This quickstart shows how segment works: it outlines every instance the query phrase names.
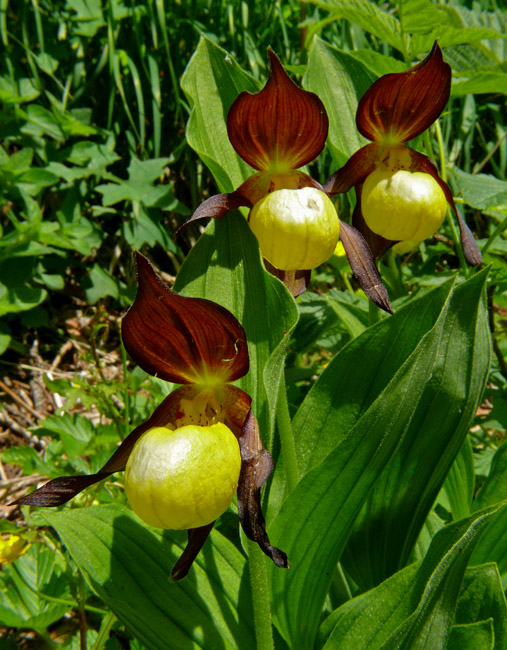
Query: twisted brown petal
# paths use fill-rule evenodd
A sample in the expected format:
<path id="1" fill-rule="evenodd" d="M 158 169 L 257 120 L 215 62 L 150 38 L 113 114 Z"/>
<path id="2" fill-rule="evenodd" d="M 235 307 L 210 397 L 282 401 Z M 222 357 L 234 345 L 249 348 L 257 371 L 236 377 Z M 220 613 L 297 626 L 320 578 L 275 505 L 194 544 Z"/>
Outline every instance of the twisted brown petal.
<path id="1" fill-rule="evenodd" d="M 187 575 L 195 559 L 200 551 L 211 531 L 216 521 L 214 521 L 205 526 L 187 530 L 188 538 L 187 545 L 183 553 L 175 564 L 171 572 L 171 578 L 175 581 L 181 580 L 183 578 Z"/>
<path id="2" fill-rule="evenodd" d="M 353 187 L 363 182 L 369 174 L 373 172 L 377 163 L 380 150 L 379 144 L 368 144 L 363 147 L 353 154 L 344 166 L 335 172 L 325 183 L 323 189 L 330 196 L 334 196 L 339 193 L 343 193 L 348 191 Z"/>
<path id="3" fill-rule="evenodd" d="M 205 299 L 180 296 L 169 289 L 159 278 L 146 258 L 139 253 L 135 253 L 138 283 L 137 295 L 134 303 L 123 319 L 121 328 L 123 342 L 127 351 L 138 365 L 150 374 L 168 381 L 184 384 L 191 383 L 227 383 L 245 375 L 249 366 L 246 336 L 243 328 L 230 312 L 216 303 Z"/>
<path id="4" fill-rule="evenodd" d="M 137 441 L 145 431 L 158 426 L 165 426 L 176 422 L 180 410 L 181 398 L 189 396 L 190 391 L 197 390 L 192 386 L 184 386 L 171 393 L 157 408 L 148 420 L 134 429 L 120 445 L 99 472 L 91 475 L 77 476 L 64 476 L 53 479 L 37 490 L 17 500 L 12 504 L 45 507 L 62 505 L 71 499 L 84 489 L 106 478 L 115 472 L 124 470 L 132 449 Z"/>
<path id="5" fill-rule="evenodd" d="M 362 234 L 354 227 L 342 221 L 340 231 L 340 239 L 342 242 L 352 270 L 358 281 L 361 288 L 371 301 L 385 311 L 392 314 L 393 312 L 388 295 L 387 290 L 383 284 L 375 262 L 375 259 Z"/>
<path id="6" fill-rule="evenodd" d="M 240 94 L 230 108 L 227 118 L 227 128 L 230 141 L 240 157 L 257 170 L 268 170 L 273 164 L 280 163 L 287 170 L 299 168 L 314 159 L 323 150 L 328 130 L 328 118 L 323 104 L 316 94 L 301 89 L 289 78 L 275 54 L 269 49 L 271 68 L 269 80 L 261 91 L 255 94 L 244 92 Z"/>
<path id="7" fill-rule="evenodd" d="M 254 415 L 250 412 L 244 424 L 242 435 L 239 439 L 242 461 L 242 465 L 237 492 L 238 498 L 238 513 L 243 530 L 249 539 L 256 542 L 264 553 L 273 560 L 276 566 L 283 568 L 289 568 L 289 562 L 285 553 L 271 544 L 266 531 L 265 520 L 262 513 L 260 501 L 260 489 L 272 472 L 273 462 L 270 454 L 263 446 L 259 436 L 258 425 Z"/>
<path id="8" fill-rule="evenodd" d="M 356 122 L 358 129 L 363 136 L 378 143 L 394 144 L 406 142 L 420 134 L 430 126 L 439 116 L 447 103 L 450 94 L 451 76 L 451 67 L 443 61 L 442 53 L 436 41 L 431 51 L 423 61 L 405 72 L 388 74 L 377 80 L 360 100 L 357 111 Z"/>
<path id="9" fill-rule="evenodd" d="M 204 201 L 195 211 L 190 218 L 177 229 L 173 238 L 174 240 L 187 226 L 196 221 L 207 218 L 216 218 L 220 220 L 228 213 L 242 206 L 251 207 L 252 204 L 239 190 L 234 192 L 215 195 Z"/>

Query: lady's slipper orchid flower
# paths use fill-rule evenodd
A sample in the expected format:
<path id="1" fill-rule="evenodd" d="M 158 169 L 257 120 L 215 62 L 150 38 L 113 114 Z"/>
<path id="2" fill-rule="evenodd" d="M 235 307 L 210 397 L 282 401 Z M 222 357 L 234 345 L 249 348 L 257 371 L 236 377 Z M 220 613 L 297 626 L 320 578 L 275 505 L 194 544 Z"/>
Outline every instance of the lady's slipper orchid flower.
<path id="1" fill-rule="evenodd" d="M 270 75 L 265 87 L 257 93 L 242 92 L 233 103 L 227 114 L 227 129 L 230 142 L 240 157 L 255 169 L 255 173 L 233 192 L 213 196 L 202 203 L 180 230 L 190 223 L 203 218 L 222 218 L 229 212 L 241 206 L 252 208 L 249 218 L 250 226 L 257 238 L 268 270 L 281 279 L 295 296 L 305 291 L 312 269 L 324 262 L 332 255 L 340 236 L 340 223 L 336 210 L 319 183 L 298 169 L 317 157 L 324 147 L 328 131 L 328 116 L 320 99 L 313 93 L 299 88 L 287 75 L 275 54 L 269 49 Z M 390 304 L 372 255 L 360 234 L 355 231 L 348 235 L 346 248 L 351 266 L 366 294 L 384 309 L 391 311 Z"/>
<path id="2" fill-rule="evenodd" d="M 450 98 L 451 70 L 436 42 L 431 51 L 424 60 L 405 72 L 388 74 L 375 81 L 359 102 L 356 117 L 357 128 L 362 135 L 372 141 L 354 154 L 345 165 L 331 176 L 323 187 L 331 197 L 355 187 L 357 198 L 353 219 L 354 226 L 363 234 L 374 254 L 379 258 L 397 241 L 421 241 L 435 233 L 443 221 L 448 203 L 458 219 L 464 254 L 470 265 L 479 265 L 482 260 L 477 244 L 455 205 L 450 188 L 440 177 L 433 162 L 426 156 L 408 147 L 405 143 L 424 132 L 440 115 Z"/>
<path id="3" fill-rule="evenodd" d="M 188 529 L 188 545 L 171 572 L 175 581 L 185 576 L 219 515 L 227 509 L 237 488 L 239 518 L 246 534 L 280 567 L 288 567 L 287 555 L 270 544 L 260 506 L 260 489 L 271 473 L 273 465 L 269 452 L 263 448 L 256 419 L 251 411 L 251 399 L 247 393 L 229 383 L 245 375 L 249 367 L 246 335 L 241 325 L 228 310 L 206 299 L 183 297 L 170 290 L 159 278 L 146 258 L 136 252 L 138 288 L 136 299 L 122 322 L 122 337 L 126 350 L 138 365 L 151 375 L 182 385 L 167 396 L 148 420 L 132 431 L 101 470 L 94 475 L 60 477 L 52 480 L 34 492 L 20 499 L 15 503 L 36 506 L 56 506 L 65 503 L 85 488 L 119 471 L 126 469 L 126 491 L 133 510 L 148 523 L 157 527 Z"/>

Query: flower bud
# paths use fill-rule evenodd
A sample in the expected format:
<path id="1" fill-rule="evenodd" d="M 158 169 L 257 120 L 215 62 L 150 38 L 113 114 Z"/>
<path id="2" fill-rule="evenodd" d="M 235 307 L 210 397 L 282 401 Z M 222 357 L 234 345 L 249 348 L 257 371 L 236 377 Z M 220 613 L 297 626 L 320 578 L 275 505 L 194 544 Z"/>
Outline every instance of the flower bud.
<path id="1" fill-rule="evenodd" d="M 133 510 L 143 521 L 157 528 L 182 529 L 196 528 L 211 523 L 225 511 L 231 502 L 238 483 L 241 464 L 241 456 L 237 439 L 228 427 L 221 423 L 208 426 L 187 425 L 175 430 L 159 427 L 151 429 L 142 435 L 133 448 L 126 467 L 125 486 L 128 499 Z"/>
<path id="2" fill-rule="evenodd" d="M 327 260 L 332 254 L 338 241 L 340 225 L 336 210 L 330 199 L 321 191 L 311 186 L 295 190 L 285 189 L 277 190 L 268 194 L 256 203 L 250 212 L 249 223 L 251 229 L 257 237 L 262 255 L 277 269 L 288 271 L 313 269 Z"/>
<path id="3" fill-rule="evenodd" d="M 411 172 L 403 169 L 395 171 L 381 165 L 367 177 L 363 186 L 361 198 L 362 211 L 365 222 L 373 232 L 387 239 L 398 241 L 407 240 L 420 242 L 434 234 L 441 225 L 445 217 L 447 206 L 445 194 L 435 179 L 430 174 L 419 172 Z"/>

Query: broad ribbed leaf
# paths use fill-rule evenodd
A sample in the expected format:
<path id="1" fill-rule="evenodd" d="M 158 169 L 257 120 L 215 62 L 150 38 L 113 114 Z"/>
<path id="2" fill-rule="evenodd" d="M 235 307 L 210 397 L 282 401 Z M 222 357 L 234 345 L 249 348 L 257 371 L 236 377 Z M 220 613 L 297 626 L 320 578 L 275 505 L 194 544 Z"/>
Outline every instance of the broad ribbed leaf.
<path id="1" fill-rule="evenodd" d="M 472 421 L 488 375 L 490 356 L 490 342 L 487 315 L 483 301 L 483 290 L 488 271 L 483 271 L 455 288 L 448 303 L 446 316 L 437 323 L 430 334 L 434 341 L 437 356 L 431 361 L 431 378 L 422 389 L 424 396 L 413 415 L 410 428 L 396 453 L 382 474 L 357 520 L 342 560 L 356 582 L 364 589 L 370 588 L 381 582 L 401 568 L 407 563 L 422 526 L 461 447 Z"/>
<path id="2" fill-rule="evenodd" d="M 69 599 L 68 581 L 64 573 L 63 561 L 56 559 L 53 550 L 42 544 L 36 543 L 30 546 L 24 555 L 11 564 L 5 564 L 0 572 L 0 625 L 16 628 L 31 628 L 42 631 L 60 619 L 70 609 L 64 602 Z"/>
<path id="3" fill-rule="evenodd" d="M 445 440 L 452 439 L 448 449 L 443 444 L 445 461 L 450 464 L 461 446 L 478 393 L 470 399 L 469 388 L 479 382 L 481 388 L 488 365 L 488 356 L 480 343 L 477 353 L 472 345 L 476 328 L 484 337 L 484 326 L 481 303 L 484 274 L 480 274 L 449 293 L 449 286 L 440 287 L 426 305 L 428 312 L 433 312 L 433 325 L 424 332 L 425 311 L 419 314 L 423 318 L 408 319 L 405 310 L 393 315 L 391 322 L 401 319 L 408 324 L 396 332 L 396 336 L 386 342 L 386 370 L 381 366 L 381 381 L 377 380 L 378 366 L 364 352 L 350 357 L 341 386 L 352 381 L 358 371 L 362 372 L 362 386 L 357 382 L 349 407 L 348 424 L 335 407 L 335 400 L 341 401 L 340 385 L 332 384 L 327 370 L 313 388 L 313 417 L 307 417 L 307 428 L 313 430 L 307 439 L 316 439 L 315 430 L 321 430 L 324 424 L 338 439 L 346 433 L 345 440 L 303 477 L 270 526 L 270 534 L 274 543 L 282 544 L 291 561 L 291 571 L 271 573 L 276 622 L 283 636 L 297 647 L 311 647 L 330 579 L 355 519 L 370 490 L 402 439 L 417 440 L 419 434 L 430 422 Z M 442 386 L 460 386 L 461 399 L 454 397 L 451 408 L 432 409 L 442 398 Z M 384 323 L 357 338 L 339 354 L 331 366 L 338 364 L 341 356 L 367 336 L 375 337 Z M 367 520 L 382 527 L 382 517 L 390 512 L 387 505 L 380 514 Z M 408 515 L 413 515 L 414 505 L 404 492 Z M 384 539 L 375 537 L 371 543 L 384 549 Z M 417 332 L 422 324 L 420 339 L 414 347 L 414 327 Z M 388 350 L 398 363 L 390 368 Z M 418 468 L 426 466 L 418 455 Z M 417 534 L 427 514 L 425 509 Z M 378 390 L 371 391 L 377 381 Z M 454 426 L 459 430 L 454 437 Z"/>
<path id="4" fill-rule="evenodd" d="M 459 598 L 454 621 L 454 625 L 471 625 L 491 619 L 494 631 L 495 646 L 497 650 L 507 648 L 507 604 L 496 564 L 490 563 L 468 568 L 465 574 Z M 501 516 L 501 513 L 496 513 L 493 517 Z M 479 545 L 482 538 L 482 534 L 478 543 Z M 483 647 L 478 645 L 477 649 Z"/>
<path id="5" fill-rule="evenodd" d="M 500 633 L 503 625 L 503 610 L 498 605 L 498 591 L 494 597 L 489 597 L 483 592 L 476 591 L 487 584 L 477 576 L 482 566 L 470 570 L 470 577 L 464 580 L 460 593 L 460 587 L 468 559 L 478 537 L 484 529 L 492 515 L 491 508 L 440 530 L 436 535 L 423 561 L 409 565 L 372 590 L 346 603 L 327 618 L 321 626 L 320 637 L 327 640 L 323 650 L 378 650 L 382 648 L 396 648 L 437 650 L 445 648 L 445 639 L 449 633 L 458 596 L 463 603 L 462 607 L 458 604 L 455 623 L 470 623 L 494 617 Z M 483 606 L 473 602 L 474 595 L 486 595 Z M 487 606 L 491 606 L 490 614 L 484 616 Z"/>
<path id="6" fill-rule="evenodd" d="M 328 142 L 335 164 L 339 166 L 343 165 L 351 155 L 367 142 L 357 131 L 355 119 L 358 101 L 377 78 L 369 69 L 351 55 L 330 45 L 315 36 L 309 54 L 308 67 L 303 79 L 303 86 L 319 95 L 329 115 L 334 116 L 330 123 Z"/>
<path id="7" fill-rule="evenodd" d="M 258 420 L 263 441 L 269 448 L 279 381 L 283 367 L 282 361 L 290 333 L 297 321 L 298 315 L 295 303 L 282 284 L 263 270 L 257 242 L 243 218 L 232 213 L 219 222 L 210 224 L 190 253 L 178 275 L 175 289 L 186 295 L 210 299 L 225 307 L 234 314 L 246 331 L 250 360 L 250 372 L 239 384 L 253 399 L 253 410 Z M 182 86 L 194 109 L 187 127 L 187 139 L 212 172 L 221 191 L 232 191 L 252 174 L 252 169 L 242 162 L 229 142 L 226 129 L 226 116 L 231 105 L 241 91 L 256 92 L 259 88 L 257 82 L 243 72 L 225 51 L 203 37 L 184 74 Z M 278 348 L 266 379 L 270 387 L 267 393 L 264 387 L 264 368 L 271 353 Z"/>
<path id="8" fill-rule="evenodd" d="M 421 593 L 417 607 L 411 616 L 403 622 L 400 626 L 381 647 L 381 650 L 445 650 L 449 636 L 464 574 L 474 547 L 493 516 L 501 509 L 506 509 L 504 503 L 480 511 L 469 517 L 440 530 L 430 548 L 415 582 L 413 594 Z"/>
<path id="9" fill-rule="evenodd" d="M 495 641 L 494 628 L 492 618 L 476 623 L 456 625 L 451 628 L 448 641 L 446 645 L 446 650 L 494 650 L 495 646 Z"/>
<path id="10" fill-rule="evenodd" d="M 506 533 L 507 527 L 507 513 L 503 511 L 494 518 L 483 536 L 474 553 L 472 561 L 478 564 L 486 562 L 496 562 L 504 584 L 507 585 L 507 537 Z M 488 477 L 480 490 L 474 503 L 474 508 L 479 508 L 491 505 L 507 498 L 507 444 L 504 444 L 495 452 Z"/>
<path id="11" fill-rule="evenodd" d="M 323 650 L 370 650 L 378 647 L 411 613 L 411 604 L 408 597 L 421 566 L 421 561 L 410 565 L 396 574 L 374 589 L 348 601 L 328 616 L 320 626 L 319 637 L 323 644 Z"/>
<path id="12" fill-rule="evenodd" d="M 446 478 L 443 488 L 451 512 L 454 520 L 458 520 L 470 514 L 475 485 L 475 479 L 473 455 L 471 443 L 468 437 L 467 437 Z"/>
<path id="13" fill-rule="evenodd" d="M 316 5 L 330 12 L 335 20 L 347 20 L 354 24 L 356 24 L 366 31 L 371 33 L 382 41 L 386 41 L 389 45 L 403 52 L 404 51 L 403 36 L 399 22 L 396 17 L 380 8 L 377 4 L 367 0 L 311 0 L 311 3 Z"/>
<path id="14" fill-rule="evenodd" d="M 227 52 L 203 36 L 182 77 L 181 84 L 192 108 L 187 127 L 187 141 L 211 171 L 221 192 L 233 192 L 253 171 L 235 152 L 228 138 L 226 124 L 227 112 L 241 91 L 255 92 L 259 90 L 259 83 L 243 71 Z"/>
<path id="15" fill-rule="evenodd" d="M 470 206 L 479 210 L 497 209 L 504 208 L 507 203 L 507 182 L 490 175 L 482 174 L 469 174 L 456 168 L 452 172 L 458 188 L 457 194 Z"/>
<path id="16" fill-rule="evenodd" d="M 394 375 L 417 348 L 422 337 L 434 327 L 452 290 L 453 282 L 447 281 L 421 298 L 413 300 L 398 310 L 395 315 L 380 322 L 374 328 L 370 328 L 340 351 L 324 371 L 301 405 L 293 421 L 293 428 L 298 454 L 300 477 L 319 463 L 330 453 L 387 386 Z"/>
<path id="17" fill-rule="evenodd" d="M 220 304 L 233 313 L 246 331 L 250 361 L 250 371 L 239 383 L 240 387 L 252 397 L 254 412 L 259 422 L 261 435 L 265 445 L 269 448 L 279 381 L 283 368 L 283 360 L 290 333 L 297 322 L 298 312 L 293 299 L 281 283 L 263 269 L 256 238 L 250 230 L 244 218 L 237 213 L 232 213 L 221 222 L 212 222 L 191 251 L 179 272 L 175 289 L 185 295 L 204 297 Z M 269 392 L 264 387 L 265 373 L 268 372 Z M 271 353 L 275 353 L 274 361 L 265 368 Z"/>
<path id="18" fill-rule="evenodd" d="M 40 517 L 54 528 L 92 589 L 111 609 L 131 633 L 149 650 L 185 650 L 217 648 L 221 650 L 256 647 L 247 584 L 244 579 L 245 560 L 235 547 L 214 530 L 197 558 L 188 577 L 180 583 L 170 581 L 170 571 L 186 543 L 186 534 L 172 531 L 157 531 L 146 526 L 130 511 L 120 506 L 98 506 L 92 508 L 41 513 Z"/>

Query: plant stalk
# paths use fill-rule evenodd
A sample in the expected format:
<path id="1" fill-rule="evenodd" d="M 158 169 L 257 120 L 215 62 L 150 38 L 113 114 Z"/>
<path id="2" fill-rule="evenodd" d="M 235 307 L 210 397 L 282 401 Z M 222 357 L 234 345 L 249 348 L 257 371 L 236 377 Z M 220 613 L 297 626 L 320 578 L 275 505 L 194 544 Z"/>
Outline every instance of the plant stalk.
<path id="1" fill-rule="evenodd" d="M 257 645 L 256 643 L 257 650 L 274 650 L 270 596 L 267 573 L 266 561 L 266 557 L 255 542 L 248 540 L 249 567 L 252 596 L 254 623 Z"/>
<path id="2" fill-rule="evenodd" d="M 282 377 L 280 383 L 277 404 L 277 423 L 286 475 L 286 480 L 288 493 L 292 492 L 299 482 L 299 476 L 296 451 L 288 405 L 285 378 L 282 372 Z"/>
<path id="3" fill-rule="evenodd" d="M 450 211 L 448 208 L 447 214 L 451 232 L 451 238 L 454 244 L 455 250 L 459 258 L 461 267 L 466 276 L 468 272 L 468 267 L 461 246 L 461 242 L 457 232 L 455 223 Z M 434 126 L 439 148 L 440 168 L 440 175 L 443 181 L 447 183 L 447 175 L 445 163 L 445 151 L 441 128 L 438 120 L 436 120 Z"/>

